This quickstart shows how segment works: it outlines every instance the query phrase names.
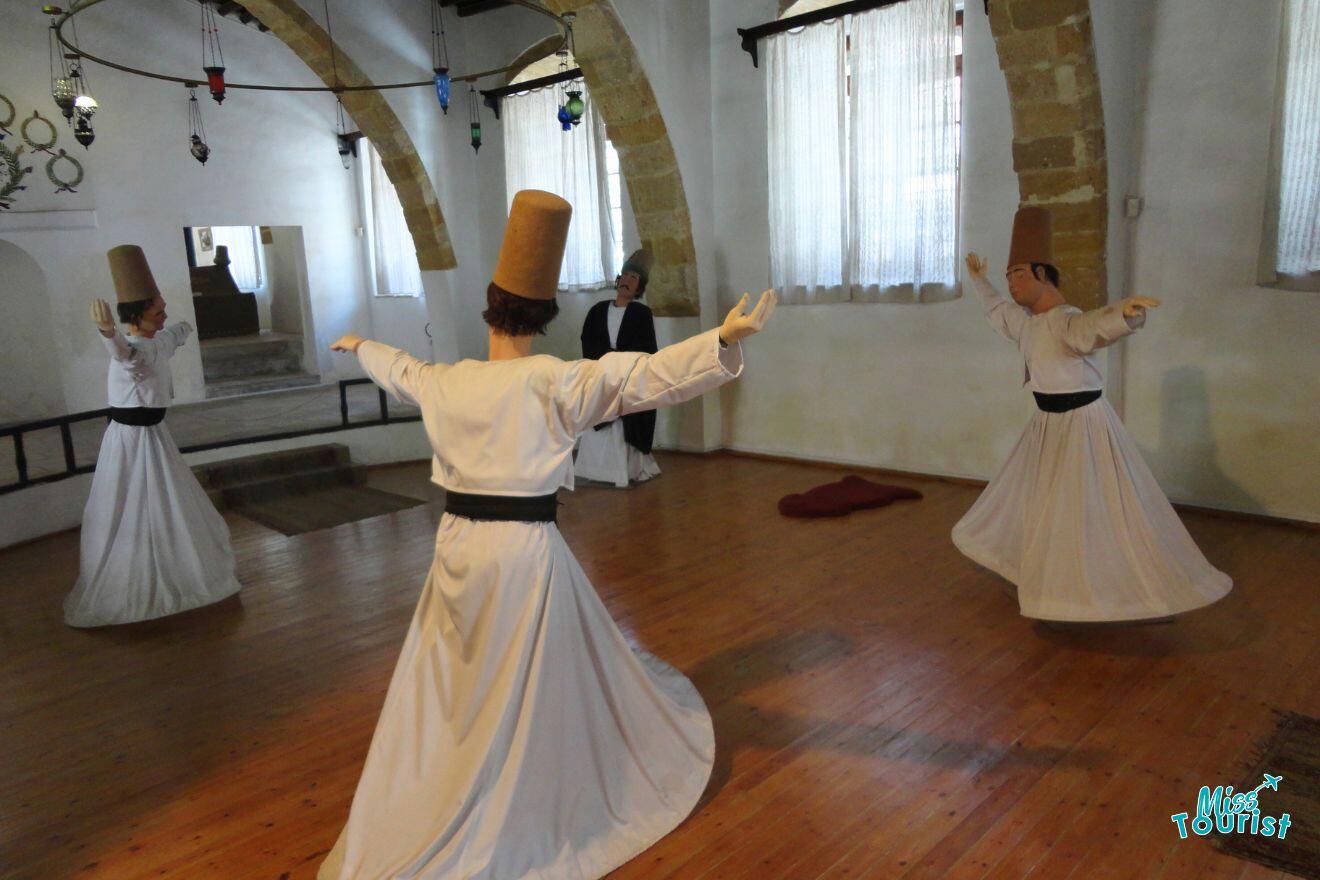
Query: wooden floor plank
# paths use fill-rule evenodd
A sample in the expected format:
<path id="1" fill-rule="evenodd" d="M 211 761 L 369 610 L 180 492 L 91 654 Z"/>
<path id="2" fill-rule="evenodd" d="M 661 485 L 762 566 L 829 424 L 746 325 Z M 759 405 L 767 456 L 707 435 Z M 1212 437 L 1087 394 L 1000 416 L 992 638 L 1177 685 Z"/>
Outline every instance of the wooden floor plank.
<path id="1" fill-rule="evenodd" d="M 1199 544 L 1237 583 L 1227 600 L 1168 625 L 1058 631 L 1024 620 L 994 577 L 961 557 L 948 532 L 977 496 L 975 488 L 932 480 L 892 478 L 923 491 L 924 500 L 828 521 L 787 520 L 776 512 L 778 497 L 839 478 L 836 469 L 736 457 L 660 453 L 663 476 L 629 491 L 587 487 L 566 497 L 559 525 L 627 637 L 676 665 L 695 681 L 715 719 L 718 766 L 693 817 L 610 880 L 813 880 L 827 877 L 980 880 L 987 878 L 1284 877 L 1227 855 L 1202 840 L 1178 841 L 1167 816 L 1187 806 L 1200 784 L 1234 781 L 1272 728 L 1274 708 L 1320 715 L 1320 532 L 1199 515 L 1184 518 Z M 243 593 L 236 600 L 150 624 L 88 632 L 64 627 L 59 605 L 78 573 L 76 531 L 0 552 L 0 772 L 0 874 L 20 880 L 311 878 L 342 825 L 399 648 L 431 556 L 438 510 L 427 505 L 290 538 L 229 513 Z M 376 488 L 433 501 L 423 465 L 373 471 Z"/>

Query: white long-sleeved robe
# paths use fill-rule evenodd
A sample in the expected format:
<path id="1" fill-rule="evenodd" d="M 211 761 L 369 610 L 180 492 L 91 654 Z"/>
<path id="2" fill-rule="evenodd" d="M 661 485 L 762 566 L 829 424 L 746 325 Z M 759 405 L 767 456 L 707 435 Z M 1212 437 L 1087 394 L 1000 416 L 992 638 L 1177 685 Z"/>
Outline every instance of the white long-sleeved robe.
<path id="1" fill-rule="evenodd" d="M 1230 592 L 1232 580 L 1209 564 L 1190 537 L 1110 405 L 1104 398 L 1065 413 L 1036 412 L 998 475 L 952 531 L 953 542 L 966 556 L 1016 584 L 1021 614 L 1028 617 L 1064 621 L 1117 621 L 1164 617 L 1210 604 Z M 1024 357 L 1027 383 L 1033 391 L 1054 394 L 1103 389 L 1103 377 L 1094 360 L 1094 352 L 1126 336 L 1144 324 L 1144 316 L 1127 320 L 1118 304 L 1086 312 L 1065 304 L 1036 316 L 996 291 L 986 278 L 973 277 L 973 286 L 981 296 L 990 326 L 1017 346 Z"/>
<path id="2" fill-rule="evenodd" d="M 130 426 L 111 421 L 103 434 L 89 498 L 84 510 L 80 540 L 80 577 L 64 603 L 65 621 L 72 626 L 89 627 L 154 619 L 223 600 L 239 590 L 227 526 L 187 465 L 163 422 L 152 426 Z M 167 407 L 173 398 L 169 359 L 191 332 L 187 324 L 177 323 L 164 328 L 152 338 L 126 337 L 117 330 L 112 338 L 101 337 L 111 357 L 107 381 L 108 402 L 111 407 Z"/>
<path id="3" fill-rule="evenodd" d="M 553 523 L 475 521 L 445 513 L 438 527 L 434 560 L 391 681 L 345 827 L 318 874 L 319 880 L 595 880 L 633 858 L 679 824 L 695 805 L 708 780 L 715 753 L 711 717 L 687 678 L 649 654 L 632 651 Z M 434 455 L 433 480 L 448 491 L 536 497 L 573 485 L 572 447 L 579 433 L 605 420 L 690 399 L 737 376 L 743 369 L 738 345 L 721 350 L 715 330 L 649 354 L 615 352 L 596 360 L 563 361 L 544 355 L 492 362 L 429 364 L 383 344 L 365 341 L 357 352 L 372 379 L 397 398 L 418 405 Z"/>
<path id="4" fill-rule="evenodd" d="M 583 432 L 578 441 L 578 451 L 575 460 L 575 473 L 577 478 L 609 483 L 625 489 L 631 481 L 642 482 L 653 478 L 662 472 L 652 453 L 643 453 L 625 441 L 623 420 L 615 419 L 606 427 L 596 431 L 594 427 Z M 626 309 L 611 302 L 607 312 L 607 326 L 611 347 L 617 347 L 618 336 Z"/>

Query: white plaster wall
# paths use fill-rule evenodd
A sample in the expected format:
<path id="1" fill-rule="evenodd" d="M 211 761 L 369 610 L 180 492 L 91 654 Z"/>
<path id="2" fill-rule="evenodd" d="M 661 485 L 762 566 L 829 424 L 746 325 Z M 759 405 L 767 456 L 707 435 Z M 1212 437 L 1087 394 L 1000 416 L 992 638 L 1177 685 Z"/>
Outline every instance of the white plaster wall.
<path id="1" fill-rule="evenodd" d="M 1126 421 L 1167 493 L 1174 499 L 1202 505 L 1320 521 L 1320 315 L 1318 294 L 1261 288 L 1253 285 L 1264 209 L 1281 8 L 1279 0 L 1238 3 L 1228 0 L 1163 0 L 1154 15 L 1148 81 L 1137 147 L 1142 158 L 1137 184 L 1147 206 L 1137 225 L 1133 291 L 1165 300 L 1128 350 Z"/>

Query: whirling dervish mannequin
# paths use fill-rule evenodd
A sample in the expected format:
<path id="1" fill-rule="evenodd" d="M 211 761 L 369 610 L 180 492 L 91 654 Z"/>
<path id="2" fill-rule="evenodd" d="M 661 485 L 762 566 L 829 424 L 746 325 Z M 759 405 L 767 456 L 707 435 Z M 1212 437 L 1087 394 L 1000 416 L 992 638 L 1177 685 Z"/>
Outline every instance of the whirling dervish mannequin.
<path id="1" fill-rule="evenodd" d="M 432 365 L 387 345 L 347 335 L 332 348 L 355 353 L 367 374 L 387 392 L 418 407 L 434 454 L 432 480 L 446 490 L 446 508 L 438 526 L 434 559 L 395 669 L 345 826 L 318 874 L 319 880 L 595 880 L 627 862 L 677 826 L 690 813 L 706 786 L 715 755 L 711 719 L 700 695 L 683 675 L 650 654 L 635 653 L 612 619 L 555 525 L 557 489 L 573 487 L 572 447 L 577 436 L 600 422 L 693 398 L 736 377 L 742 372 L 741 339 L 760 330 L 777 301 L 768 290 L 749 314 L 746 295 L 721 326 L 651 354 L 613 352 L 594 360 L 565 361 L 531 353 L 531 343 L 557 313 L 556 290 L 571 212 L 568 202 L 547 192 L 521 191 L 512 202 L 502 250 L 486 295 L 490 360 Z"/>
<path id="2" fill-rule="evenodd" d="M 108 378 L 110 421 L 102 439 L 90 493 L 83 515 L 79 580 L 63 605 L 67 624 L 88 627 L 148 620 L 217 602 L 240 590 L 227 526 L 184 460 L 163 421 L 173 393 L 170 359 L 193 331 L 184 321 L 167 326 L 165 305 L 141 248 L 124 244 L 107 253 L 118 299 L 118 316 L 130 331 L 126 337 L 116 326 L 108 303 L 99 299 L 92 302 L 91 315 L 111 359 Z"/>
<path id="3" fill-rule="evenodd" d="M 1139 295 L 1086 313 L 1066 303 L 1058 289 L 1060 276 L 1053 262 L 1051 214 L 1043 207 L 1025 207 L 1016 214 L 1006 276 L 1012 300 L 1001 295 L 986 278 L 986 264 L 975 253 L 967 255 L 967 266 L 992 328 L 1019 347 L 1038 408 L 1003 467 L 952 532 L 953 541 L 965 555 L 1015 584 L 1022 616 L 1067 622 L 1130 621 L 1164 618 L 1215 602 L 1231 590 L 1232 581 L 1206 560 L 1175 513 L 1114 410 L 1102 395 L 1103 381 L 1094 353 L 1143 327 L 1147 311 L 1160 301 Z"/>
<path id="4" fill-rule="evenodd" d="M 654 259 L 649 251 L 640 248 L 628 258 L 615 282 L 615 298 L 596 303 L 587 314 L 581 336 L 583 358 L 598 359 L 610 351 L 633 351 L 654 354 L 658 348 L 651 309 L 639 301 L 645 293 Z M 661 469 L 651 453 L 657 418 L 653 410 L 623 416 L 597 426 L 581 435 L 574 471 L 578 478 L 610 483 L 620 488 L 658 476 Z"/>

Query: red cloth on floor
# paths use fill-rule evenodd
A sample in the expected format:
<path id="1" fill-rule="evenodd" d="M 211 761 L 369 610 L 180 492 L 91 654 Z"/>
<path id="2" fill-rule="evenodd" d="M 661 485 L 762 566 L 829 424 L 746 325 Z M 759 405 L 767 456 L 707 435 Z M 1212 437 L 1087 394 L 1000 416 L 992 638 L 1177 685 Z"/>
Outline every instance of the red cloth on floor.
<path id="1" fill-rule="evenodd" d="M 780 499 L 778 507 L 781 514 L 792 517 L 821 517 L 844 516 L 854 510 L 881 507 L 902 499 L 919 499 L 923 497 L 920 492 L 909 488 L 875 483 L 851 474 L 839 481 L 814 488 L 805 493 L 788 495 Z"/>

